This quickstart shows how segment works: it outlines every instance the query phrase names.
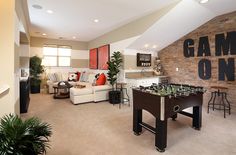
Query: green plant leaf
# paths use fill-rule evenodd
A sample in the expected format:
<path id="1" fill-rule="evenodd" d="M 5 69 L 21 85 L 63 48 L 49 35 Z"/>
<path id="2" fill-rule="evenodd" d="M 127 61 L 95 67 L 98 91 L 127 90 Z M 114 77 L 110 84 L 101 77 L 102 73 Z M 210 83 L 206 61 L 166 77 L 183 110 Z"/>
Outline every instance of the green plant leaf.
<path id="1" fill-rule="evenodd" d="M 3 155 L 13 155 L 40 154 L 46 153 L 46 149 L 50 147 L 49 144 L 49 138 L 52 134 L 51 130 L 52 130 L 50 125 L 46 123 L 41 122 L 38 118 L 31 118 L 24 121 L 23 121 L 16 115 L 11 114 L 3 117 L 0 121 L 0 154 Z"/>
<path id="2" fill-rule="evenodd" d="M 115 51 L 111 57 L 110 61 L 106 64 L 108 64 L 108 80 L 114 89 L 114 84 L 116 84 L 117 79 L 117 75 L 120 71 L 120 69 L 122 61 L 122 55 L 118 50 L 116 53 Z"/>
<path id="3" fill-rule="evenodd" d="M 41 82 L 40 79 L 39 75 L 44 72 L 44 68 L 41 64 L 42 60 L 41 58 L 37 56 L 34 56 L 30 58 L 30 71 L 31 81 L 31 85 L 36 86 L 40 85 Z"/>

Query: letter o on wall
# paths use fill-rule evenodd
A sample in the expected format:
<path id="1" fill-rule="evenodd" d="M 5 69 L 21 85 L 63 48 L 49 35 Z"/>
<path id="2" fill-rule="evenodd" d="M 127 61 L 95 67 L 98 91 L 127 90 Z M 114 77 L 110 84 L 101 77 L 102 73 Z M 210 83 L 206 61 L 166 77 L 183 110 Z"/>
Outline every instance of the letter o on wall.
<path id="1" fill-rule="evenodd" d="M 207 59 L 203 59 L 199 61 L 198 66 L 198 73 L 200 78 L 204 80 L 207 80 L 211 78 L 211 61 Z"/>

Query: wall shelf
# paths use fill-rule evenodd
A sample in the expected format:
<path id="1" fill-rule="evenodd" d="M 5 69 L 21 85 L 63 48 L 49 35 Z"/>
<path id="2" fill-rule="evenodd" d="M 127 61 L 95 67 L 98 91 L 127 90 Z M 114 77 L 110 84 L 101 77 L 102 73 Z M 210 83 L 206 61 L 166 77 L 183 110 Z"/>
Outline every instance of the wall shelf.
<path id="1" fill-rule="evenodd" d="M 8 85 L 4 84 L 5 85 L 0 85 L 0 95 L 7 91 L 10 87 Z"/>

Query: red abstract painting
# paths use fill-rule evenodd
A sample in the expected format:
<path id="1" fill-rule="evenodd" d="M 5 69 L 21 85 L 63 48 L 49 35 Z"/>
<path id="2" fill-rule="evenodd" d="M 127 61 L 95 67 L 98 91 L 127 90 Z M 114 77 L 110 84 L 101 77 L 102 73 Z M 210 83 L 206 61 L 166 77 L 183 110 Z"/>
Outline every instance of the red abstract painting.
<path id="1" fill-rule="evenodd" d="M 110 53 L 110 47 L 109 45 L 106 45 L 102 46 L 98 48 L 98 69 L 105 70 L 109 69 L 108 68 L 107 62 L 109 61 Z"/>
<path id="2" fill-rule="evenodd" d="M 94 49 L 90 49 L 89 58 L 89 68 L 92 69 L 98 69 L 98 49 L 96 48 Z"/>

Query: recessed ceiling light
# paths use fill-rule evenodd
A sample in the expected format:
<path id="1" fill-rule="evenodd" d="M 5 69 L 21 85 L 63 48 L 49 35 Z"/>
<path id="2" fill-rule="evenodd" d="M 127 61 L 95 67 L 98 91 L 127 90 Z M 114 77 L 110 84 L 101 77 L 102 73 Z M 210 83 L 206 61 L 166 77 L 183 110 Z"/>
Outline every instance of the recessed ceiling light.
<path id="1" fill-rule="evenodd" d="M 31 6 L 34 8 L 37 9 L 42 9 L 43 7 L 37 4 L 35 4 Z"/>
<path id="2" fill-rule="evenodd" d="M 97 23 L 100 21 L 97 19 L 95 19 L 94 22 Z"/>
<path id="3" fill-rule="evenodd" d="M 157 48 L 157 45 L 153 45 L 152 48 L 155 48 L 153 49 Z"/>
<path id="4" fill-rule="evenodd" d="M 200 0 L 200 3 L 203 4 L 208 2 L 210 0 Z"/>
<path id="5" fill-rule="evenodd" d="M 51 10 L 47 10 L 47 13 L 52 14 L 54 12 Z"/>
<path id="6" fill-rule="evenodd" d="M 149 44 L 145 44 L 144 46 L 145 48 L 149 47 Z"/>
<path id="7" fill-rule="evenodd" d="M 71 38 L 76 39 L 76 37 L 74 36 Z"/>
<path id="8" fill-rule="evenodd" d="M 41 35 L 45 36 L 48 34 L 44 33 Z"/>

